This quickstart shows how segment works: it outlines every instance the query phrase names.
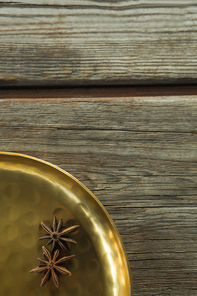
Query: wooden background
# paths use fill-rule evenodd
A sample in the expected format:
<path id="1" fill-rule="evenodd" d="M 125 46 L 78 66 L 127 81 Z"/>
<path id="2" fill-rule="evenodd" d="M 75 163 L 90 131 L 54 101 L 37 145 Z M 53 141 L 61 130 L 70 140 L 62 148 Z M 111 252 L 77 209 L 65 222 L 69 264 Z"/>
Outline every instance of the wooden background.
<path id="1" fill-rule="evenodd" d="M 149 96 L 142 95 L 142 90 L 130 89 L 103 90 L 100 96 L 95 90 L 37 90 L 1 91 L 0 100 L 0 137 L 1 141 L 0 150 L 23 153 L 43 159 L 59 166 L 74 175 L 90 189 L 104 205 L 114 221 L 120 233 L 128 255 L 133 283 L 134 296 L 152 296 L 169 295 L 178 296 L 182 295 L 191 296 L 197 296 L 197 257 L 196 252 L 197 230 L 196 226 L 197 216 L 197 88 L 193 87 L 190 95 L 178 95 L 177 88 L 169 90 L 172 95 L 162 95 L 163 90 L 155 90 L 156 95 Z M 144 89 L 144 93 L 151 94 L 151 89 Z M 182 88 L 181 93 L 187 92 L 187 88 Z M 122 96 L 115 95 L 122 92 Z M 103 95 L 109 92 L 109 96 Z"/>
<path id="2" fill-rule="evenodd" d="M 197 89 L 196 85 L 197 79 L 197 2 L 193 0 L 64 0 L 7 0 L 0 3 L 0 150 L 27 154 L 50 162 L 59 166 L 75 176 L 89 188 L 104 205 L 114 221 L 120 233 L 128 255 L 133 283 L 134 296 L 197 296 L 197 232 L 196 228 L 197 216 Z"/>
<path id="3" fill-rule="evenodd" d="M 7 0 L 0 3 L 0 85 L 90 85 L 119 84 L 186 83 L 197 82 L 197 32 L 197 0 L 71 0 Z"/>

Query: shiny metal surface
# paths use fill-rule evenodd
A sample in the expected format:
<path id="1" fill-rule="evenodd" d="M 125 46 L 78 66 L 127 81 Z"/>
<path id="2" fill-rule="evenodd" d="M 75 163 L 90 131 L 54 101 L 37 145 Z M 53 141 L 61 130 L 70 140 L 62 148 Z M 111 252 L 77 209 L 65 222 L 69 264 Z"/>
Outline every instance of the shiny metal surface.
<path id="1" fill-rule="evenodd" d="M 0 247 L 0 295 L 26 295 L 31 296 L 35 295 L 94 296 L 132 296 L 132 290 L 131 279 L 127 257 L 119 235 L 111 219 L 105 209 L 91 192 L 82 184 L 71 175 L 57 167 L 46 162 L 30 157 L 22 155 L 2 152 L 0 156 L 0 220 L 1 226 Z M 80 224 L 80 229 L 71 236 L 77 241 L 77 245 L 70 245 L 69 254 L 75 254 L 76 258 L 65 266 L 72 272 L 72 277 L 60 276 L 60 289 L 55 288 L 51 280 L 42 289 L 40 286 L 41 276 L 37 274 L 29 274 L 28 271 L 38 265 L 37 257 L 42 257 L 41 247 L 45 242 L 36 240 L 44 233 L 39 222 L 43 220 L 52 223 L 54 214 L 58 218 L 62 217 L 67 226 Z"/>

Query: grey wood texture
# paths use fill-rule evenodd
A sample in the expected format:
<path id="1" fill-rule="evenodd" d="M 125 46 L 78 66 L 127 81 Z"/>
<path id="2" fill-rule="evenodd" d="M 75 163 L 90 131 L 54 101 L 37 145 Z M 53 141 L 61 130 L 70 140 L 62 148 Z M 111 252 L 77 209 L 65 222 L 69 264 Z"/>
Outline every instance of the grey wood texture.
<path id="1" fill-rule="evenodd" d="M 128 255 L 133 283 L 134 296 L 179 296 L 197 296 L 197 154 L 197 95 L 185 96 L 136 97 L 130 96 L 125 97 L 85 98 L 54 98 L 47 99 L 33 98 L 6 98 L 2 95 L 0 103 L 0 150 L 23 153 L 43 159 L 59 166 L 75 176 L 89 188 L 103 204 L 113 219 L 120 233 Z"/>
<path id="2" fill-rule="evenodd" d="M 127 84 L 184 83 L 197 82 L 197 2 L 193 0 L 124 0 L 110 0 L 106 1 L 102 0 L 13 0 L 11 1 L 0 1 L 0 85 L 60 85 Z"/>

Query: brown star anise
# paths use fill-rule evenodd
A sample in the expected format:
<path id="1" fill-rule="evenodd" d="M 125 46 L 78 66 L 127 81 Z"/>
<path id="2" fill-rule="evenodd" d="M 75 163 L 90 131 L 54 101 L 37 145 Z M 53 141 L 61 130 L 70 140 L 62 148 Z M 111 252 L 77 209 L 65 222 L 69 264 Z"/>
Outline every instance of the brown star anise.
<path id="1" fill-rule="evenodd" d="M 48 244 L 53 243 L 52 247 L 52 251 L 54 250 L 56 246 L 58 246 L 63 249 L 67 251 L 68 251 L 68 246 L 66 242 L 76 243 L 76 241 L 68 237 L 67 234 L 79 228 L 79 225 L 75 225 L 65 229 L 63 227 L 63 222 L 61 218 L 60 219 L 58 223 L 57 224 L 57 219 L 58 218 L 54 217 L 53 222 L 53 227 L 44 222 L 41 222 L 41 225 L 43 228 L 48 234 L 44 236 L 39 238 L 39 240 L 42 239 L 50 239 L 48 243 L 45 245 L 50 245 Z"/>
<path id="2" fill-rule="evenodd" d="M 60 266 L 58 266 L 66 263 L 70 260 L 76 256 L 74 255 L 72 255 L 61 258 L 58 261 L 57 259 L 60 253 L 60 251 L 58 249 L 54 252 L 53 259 L 50 252 L 43 246 L 42 248 L 45 259 L 38 258 L 39 262 L 40 260 L 41 265 L 29 271 L 31 273 L 40 273 L 44 272 L 44 274 L 42 278 L 41 285 L 40 284 L 41 288 L 51 277 L 52 276 L 53 281 L 57 288 L 59 287 L 58 275 L 60 274 L 67 275 L 71 276 L 71 272 L 66 269 L 65 267 Z"/>

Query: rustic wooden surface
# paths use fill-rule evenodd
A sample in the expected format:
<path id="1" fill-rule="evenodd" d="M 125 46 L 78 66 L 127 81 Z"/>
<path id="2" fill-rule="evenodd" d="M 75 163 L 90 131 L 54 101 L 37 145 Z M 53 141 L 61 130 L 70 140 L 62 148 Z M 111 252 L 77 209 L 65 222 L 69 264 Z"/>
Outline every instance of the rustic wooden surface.
<path id="1" fill-rule="evenodd" d="M 127 94 L 102 97 L 80 96 L 63 97 L 63 89 L 59 98 L 57 96 L 48 98 L 32 97 L 31 90 L 26 90 L 20 99 L 20 91 L 12 94 L 8 91 L 1 92 L 0 111 L 0 150 L 23 153 L 37 157 L 53 163 L 70 172 L 88 187 L 104 205 L 114 221 L 121 235 L 128 255 L 133 282 L 134 296 L 178 296 L 182 295 L 191 296 L 197 295 L 197 149 L 197 95 L 145 96 L 134 96 Z"/>
<path id="2" fill-rule="evenodd" d="M 197 4 L 195 0 L 137 0 L 115 0 L 71 0 L 7 0 L 0 2 L 1 13 L 0 18 L 0 85 L 56 85 L 113 84 L 172 83 L 176 82 L 183 83 L 197 82 Z"/>

